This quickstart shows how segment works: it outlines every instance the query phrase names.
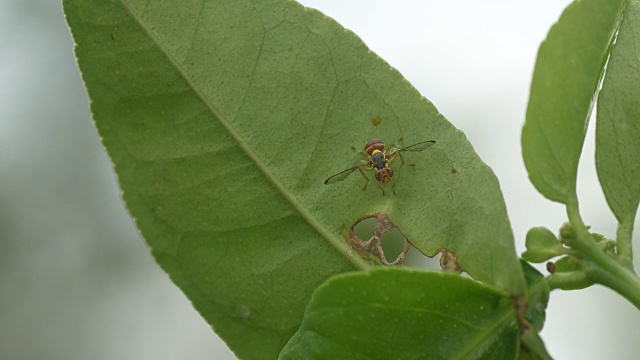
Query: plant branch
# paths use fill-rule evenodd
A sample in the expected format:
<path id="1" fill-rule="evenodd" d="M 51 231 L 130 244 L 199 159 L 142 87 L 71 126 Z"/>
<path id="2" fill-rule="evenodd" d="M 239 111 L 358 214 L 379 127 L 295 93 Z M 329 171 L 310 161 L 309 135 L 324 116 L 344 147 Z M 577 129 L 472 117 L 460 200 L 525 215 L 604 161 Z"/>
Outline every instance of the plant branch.
<path id="1" fill-rule="evenodd" d="M 558 289 L 567 290 L 577 290 L 586 288 L 590 286 L 594 283 L 588 276 L 585 271 L 574 271 L 576 272 L 564 273 L 556 273 L 549 275 L 546 279 L 550 290 Z"/>
<path id="2" fill-rule="evenodd" d="M 616 259 L 606 254 L 597 245 L 595 240 L 586 227 L 579 213 L 577 201 L 575 203 L 567 204 L 567 212 L 571 226 L 576 235 L 576 237 L 573 247 L 585 254 L 581 262 L 581 266 L 590 280 L 608 287 L 617 292 L 633 304 L 636 308 L 640 309 L 640 280 L 633 270 L 617 261 Z"/>

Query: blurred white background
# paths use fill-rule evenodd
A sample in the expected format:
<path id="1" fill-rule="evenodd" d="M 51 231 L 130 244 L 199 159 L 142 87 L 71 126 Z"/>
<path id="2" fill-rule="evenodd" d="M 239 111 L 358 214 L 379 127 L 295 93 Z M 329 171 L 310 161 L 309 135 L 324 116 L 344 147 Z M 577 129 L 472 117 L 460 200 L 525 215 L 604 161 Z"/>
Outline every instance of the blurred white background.
<path id="1" fill-rule="evenodd" d="M 88 110 L 88 100 L 75 63 L 72 41 L 58 0 L 2 0 L 0 8 L 0 359 L 234 359 L 233 355 L 192 308 L 190 303 L 153 261 L 123 207 L 111 167 L 97 135 Z M 500 180 L 515 234 L 518 252 L 523 251 L 525 231 L 534 226 L 546 226 L 554 231 L 566 220 L 563 207 L 543 199 L 530 184 L 521 158 L 520 136 L 537 49 L 552 24 L 557 20 L 569 0 L 484 1 L 335 1 L 303 0 L 302 4 L 321 10 L 361 37 L 372 50 L 394 66 L 457 127 L 464 131 L 484 161 L 492 167 Z M 640 313 L 625 300 L 605 288 L 598 286 L 578 292 L 552 292 L 543 337 L 551 354 L 558 359 L 630 359 L 640 352 Z M 588 137 L 579 178 L 583 218 L 597 232 L 614 237 L 616 224 L 605 203 L 593 166 L 593 130 Z"/>

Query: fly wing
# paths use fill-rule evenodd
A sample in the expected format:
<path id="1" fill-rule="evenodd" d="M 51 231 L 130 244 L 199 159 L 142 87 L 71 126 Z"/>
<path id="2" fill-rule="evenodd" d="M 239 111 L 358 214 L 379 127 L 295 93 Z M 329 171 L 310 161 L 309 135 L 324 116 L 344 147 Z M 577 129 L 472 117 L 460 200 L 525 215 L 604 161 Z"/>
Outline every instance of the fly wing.
<path id="1" fill-rule="evenodd" d="M 333 183 L 344 180 L 346 178 L 357 169 L 362 166 L 362 165 L 367 163 L 366 161 L 362 161 L 361 163 L 350 168 L 344 170 L 332 176 L 325 180 L 324 184 L 327 185 L 333 184 Z"/>
<path id="2" fill-rule="evenodd" d="M 433 140 L 428 140 L 430 141 L 425 141 L 414 144 L 397 150 L 392 153 L 407 151 L 421 151 L 437 143 Z"/>
<path id="3" fill-rule="evenodd" d="M 421 142 L 402 148 L 392 151 L 388 156 L 389 161 L 393 160 L 395 157 L 406 151 L 421 151 L 437 143 L 433 140 L 428 140 L 430 141 L 425 141 Z"/>
<path id="4" fill-rule="evenodd" d="M 336 182 L 344 180 L 346 178 L 358 168 L 358 166 L 354 166 L 354 167 L 347 169 L 336 174 L 332 176 L 325 180 L 324 184 L 327 185 L 332 184 Z"/>

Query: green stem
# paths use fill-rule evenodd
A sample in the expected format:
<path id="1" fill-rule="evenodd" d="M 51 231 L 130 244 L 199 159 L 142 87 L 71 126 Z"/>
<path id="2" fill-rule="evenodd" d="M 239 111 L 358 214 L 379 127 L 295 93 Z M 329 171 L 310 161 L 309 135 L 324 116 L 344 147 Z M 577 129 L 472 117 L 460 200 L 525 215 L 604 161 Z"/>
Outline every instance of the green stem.
<path id="1" fill-rule="evenodd" d="M 546 278 L 550 290 L 558 289 L 567 290 L 577 290 L 586 288 L 590 286 L 594 283 L 588 276 L 586 272 L 582 271 L 574 271 L 576 272 L 564 273 L 556 273 L 551 275 Z"/>
<path id="2" fill-rule="evenodd" d="M 619 257 L 619 261 L 624 265 L 631 269 L 633 268 L 632 261 L 632 236 L 635 214 L 632 216 L 622 220 L 619 225 L 617 231 L 616 241 L 617 245 L 617 253 Z"/>
<path id="3" fill-rule="evenodd" d="M 572 227 L 577 236 L 573 247 L 581 251 L 586 256 L 583 260 L 583 267 L 590 279 L 595 282 L 606 286 L 617 292 L 633 304 L 636 308 L 640 309 L 640 279 L 630 268 L 623 265 L 610 256 L 606 254 L 596 245 L 595 241 L 584 224 L 579 213 L 577 202 L 571 204 L 567 204 L 567 213 Z"/>

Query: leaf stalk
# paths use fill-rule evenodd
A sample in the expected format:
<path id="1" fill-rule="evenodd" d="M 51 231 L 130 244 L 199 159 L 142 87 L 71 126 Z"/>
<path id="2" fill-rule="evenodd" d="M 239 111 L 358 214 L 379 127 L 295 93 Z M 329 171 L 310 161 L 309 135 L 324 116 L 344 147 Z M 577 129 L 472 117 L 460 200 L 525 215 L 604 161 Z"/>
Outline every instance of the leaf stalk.
<path id="1" fill-rule="evenodd" d="M 632 257 L 632 236 L 635 214 L 632 216 L 622 220 L 619 225 L 617 231 L 616 238 L 617 248 L 617 252 L 620 262 L 625 266 L 631 270 L 633 270 Z"/>

